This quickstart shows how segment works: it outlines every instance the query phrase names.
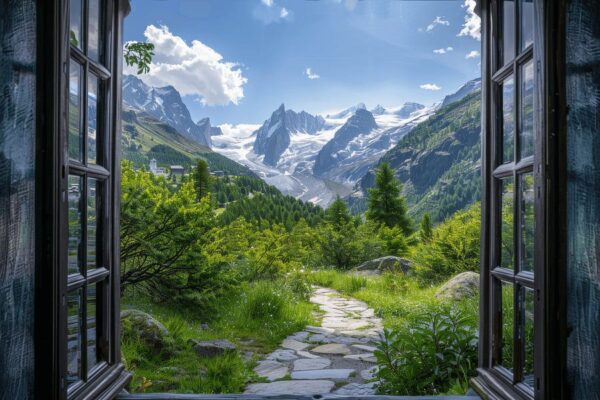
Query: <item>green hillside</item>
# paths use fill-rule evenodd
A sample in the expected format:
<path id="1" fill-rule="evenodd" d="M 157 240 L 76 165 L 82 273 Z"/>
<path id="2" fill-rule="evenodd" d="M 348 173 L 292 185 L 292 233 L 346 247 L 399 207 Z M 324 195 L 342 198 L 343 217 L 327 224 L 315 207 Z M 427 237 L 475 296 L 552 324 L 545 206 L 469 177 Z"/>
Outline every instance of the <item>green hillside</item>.
<path id="1" fill-rule="evenodd" d="M 239 175 L 256 176 L 249 169 L 183 136 L 172 127 L 142 113 L 129 109 L 124 109 L 122 119 L 122 158 L 133 162 L 135 167 L 148 166 L 150 159 L 155 158 L 159 167 L 168 167 L 172 165 L 182 165 L 189 171 L 190 167 L 195 164 L 195 160 L 200 158 L 206 160 L 211 171 L 222 171 L 230 175 Z"/>
<path id="2" fill-rule="evenodd" d="M 392 149 L 384 155 L 380 161 L 389 163 L 395 171 L 398 178 L 403 182 L 410 213 L 413 218 L 418 219 L 427 211 L 434 221 L 439 221 L 477 201 L 480 193 L 480 92 L 475 92 L 461 100 L 441 108 L 430 118 L 416 127 L 408 134 Z M 374 176 L 372 171 L 365 175 L 359 183 L 358 191 L 348 198 L 354 213 L 363 211 L 366 203 L 365 195 L 374 182 Z"/>

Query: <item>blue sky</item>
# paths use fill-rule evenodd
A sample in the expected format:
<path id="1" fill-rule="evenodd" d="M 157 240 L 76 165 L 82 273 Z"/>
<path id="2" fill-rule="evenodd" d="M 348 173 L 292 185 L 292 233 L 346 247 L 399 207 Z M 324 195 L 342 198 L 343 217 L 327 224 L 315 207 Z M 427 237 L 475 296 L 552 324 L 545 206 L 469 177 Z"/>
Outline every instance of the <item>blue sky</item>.
<path id="1" fill-rule="evenodd" d="M 407 101 L 431 104 L 480 74 L 479 55 L 480 43 L 476 38 L 476 22 L 469 10 L 474 1 L 324 0 L 132 0 L 132 11 L 125 23 L 125 40 L 152 41 L 157 46 L 155 59 L 150 74 L 141 78 L 153 86 L 173 85 L 182 93 L 194 120 L 209 116 L 214 124 L 261 123 L 283 102 L 289 108 L 315 113 L 339 110 L 363 101 L 370 109 L 376 105 L 397 106 Z"/>

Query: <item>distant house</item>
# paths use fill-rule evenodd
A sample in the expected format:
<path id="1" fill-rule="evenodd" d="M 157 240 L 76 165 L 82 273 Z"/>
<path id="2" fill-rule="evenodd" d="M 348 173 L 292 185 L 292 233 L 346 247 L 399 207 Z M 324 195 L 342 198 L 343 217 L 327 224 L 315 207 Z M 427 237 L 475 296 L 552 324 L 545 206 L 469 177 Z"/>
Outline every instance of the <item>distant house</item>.
<path id="1" fill-rule="evenodd" d="M 170 168 L 171 173 L 171 177 L 175 180 L 179 177 L 182 178 L 184 175 L 184 167 L 179 165 L 171 165 Z"/>
<path id="2" fill-rule="evenodd" d="M 211 171 L 210 174 L 214 176 L 220 177 L 224 177 L 225 176 L 225 172 L 220 170 L 215 170 L 217 171 Z"/>
<path id="3" fill-rule="evenodd" d="M 155 158 L 151 159 L 149 165 L 149 169 L 152 174 L 162 176 L 166 175 L 165 170 L 164 168 L 160 167 L 157 166 L 157 162 Z"/>

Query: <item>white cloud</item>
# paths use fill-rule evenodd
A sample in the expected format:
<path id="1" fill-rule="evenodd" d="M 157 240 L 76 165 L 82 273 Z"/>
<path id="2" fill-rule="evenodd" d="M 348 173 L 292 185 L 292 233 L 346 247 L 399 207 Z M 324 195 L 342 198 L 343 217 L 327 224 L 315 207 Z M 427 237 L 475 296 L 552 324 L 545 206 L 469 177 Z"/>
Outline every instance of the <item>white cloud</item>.
<path id="1" fill-rule="evenodd" d="M 445 54 L 454 50 L 452 46 L 451 48 L 450 46 L 445 48 L 435 49 L 434 48 L 433 53 L 438 54 Z"/>
<path id="2" fill-rule="evenodd" d="M 293 13 L 288 9 L 284 7 L 279 7 L 275 2 L 275 0 L 261 0 L 262 6 L 259 5 L 254 8 L 253 13 L 253 17 L 261 21 L 265 24 L 278 23 L 284 21 L 292 21 Z"/>
<path id="3" fill-rule="evenodd" d="M 442 89 L 441 87 L 436 84 L 428 83 L 420 85 L 420 87 L 421 89 L 433 91 L 438 91 Z"/>
<path id="4" fill-rule="evenodd" d="M 433 30 L 436 26 L 441 25 L 448 26 L 451 24 L 450 23 L 445 17 L 437 16 L 436 17 L 426 28 L 426 31 L 429 32 Z"/>
<path id="5" fill-rule="evenodd" d="M 480 52 L 476 50 L 472 50 L 464 57 L 467 59 L 471 59 L 478 58 L 480 56 Z"/>
<path id="6" fill-rule="evenodd" d="M 306 67 L 305 73 L 308 78 L 309 79 L 313 80 L 321 78 L 319 77 L 321 76 L 317 74 L 312 71 L 312 68 L 308 67 L 307 69 Z"/>
<path id="7" fill-rule="evenodd" d="M 476 0 L 464 0 L 464 4 L 462 7 L 466 9 L 466 14 L 464 18 L 464 22 L 458 36 L 469 36 L 477 40 L 481 40 L 481 34 L 480 30 L 481 26 L 481 20 L 479 16 L 475 13 Z"/>
<path id="8" fill-rule="evenodd" d="M 286 18 L 289 14 L 288 10 L 284 7 L 282 8 L 281 9 L 280 14 L 280 18 Z"/>
<path id="9" fill-rule="evenodd" d="M 139 76 L 147 85 L 159 87 L 170 85 L 174 87 L 183 95 L 199 96 L 203 105 L 226 105 L 230 103 L 238 104 L 244 96 L 243 88 L 247 81 L 237 63 L 224 61 L 222 55 L 198 40 L 193 40 L 189 46 L 182 38 L 171 33 L 167 26 L 160 26 L 148 25 L 144 33 L 147 40 L 155 45 L 153 60 L 148 74 Z M 124 73 L 135 73 L 135 69 L 131 67 L 124 67 Z"/>
<path id="10" fill-rule="evenodd" d="M 272 0 L 261 0 L 261 1 L 264 5 L 268 7 L 272 7 L 274 3 L 274 1 Z"/>

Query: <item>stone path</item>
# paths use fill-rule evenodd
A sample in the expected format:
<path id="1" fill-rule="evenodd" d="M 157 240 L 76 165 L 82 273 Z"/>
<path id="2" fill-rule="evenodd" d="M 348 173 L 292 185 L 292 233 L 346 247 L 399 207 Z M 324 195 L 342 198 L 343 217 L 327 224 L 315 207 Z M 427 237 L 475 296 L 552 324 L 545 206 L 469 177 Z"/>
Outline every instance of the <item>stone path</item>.
<path id="1" fill-rule="evenodd" d="M 322 322 L 320 327 L 307 326 L 304 331 L 298 332 L 285 339 L 279 348 L 267 356 L 265 360 L 259 362 L 254 371 L 269 382 L 250 384 L 246 389 L 245 394 L 274 395 L 290 394 L 301 395 L 310 395 L 330 393 L 344 395 L 367 395 L 374 394 L 374 383 L 368 381 L 373 377 L 376 360 L 373 354 L 382 328 L 381 320 L 374 315 L 374 311 L 363 302 L 350 298 L 344 298 L 337 291 L 327 288 L 316 287 L 310 300 L 319 306 L 323 314 Z"/>

